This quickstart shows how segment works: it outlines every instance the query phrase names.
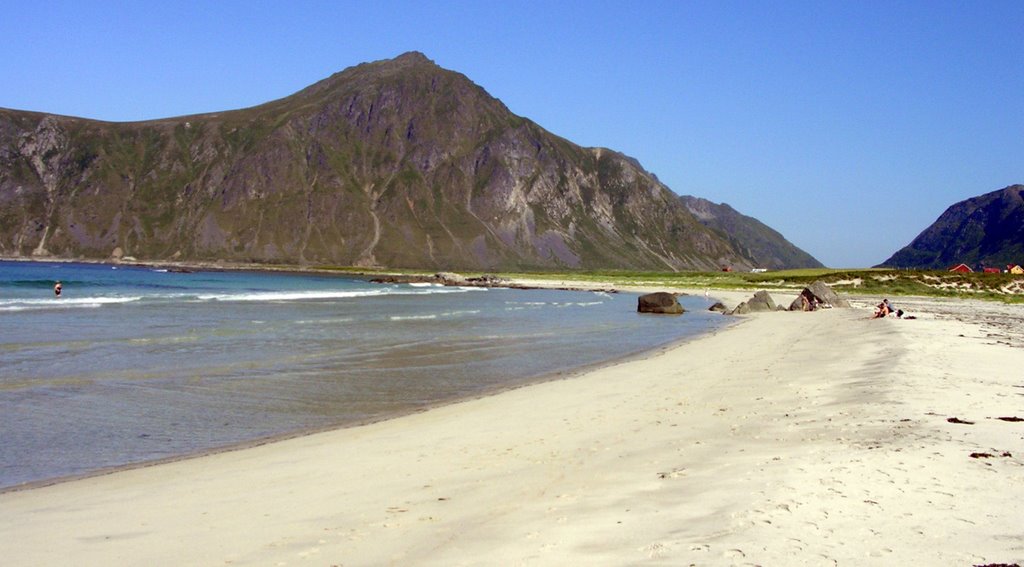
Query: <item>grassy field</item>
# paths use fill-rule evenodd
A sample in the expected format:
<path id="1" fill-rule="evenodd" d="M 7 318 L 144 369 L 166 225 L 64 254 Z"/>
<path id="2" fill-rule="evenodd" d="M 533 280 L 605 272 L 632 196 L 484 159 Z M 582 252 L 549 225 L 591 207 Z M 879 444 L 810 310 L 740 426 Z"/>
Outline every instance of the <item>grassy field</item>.
<path id="1" fill-rule="evenodd" d="M 495 273 L 505 278 L 560 281 L 567 280 L 602 284 L 610 286 L 633 286 L 679 288 L 741 289 L 800 289 L 817 280 L 822 280 L 841 293 L 872 296 L 906 296 L 965 297 L 1024 304 L 1024 276 L 1007 274 L 957 273 L 938 271 L 892 270 L 886 269 L 842 270 L 823 268 L 775 271 L 760 273 L 722 272 L 641 272 L 619 271 Z M 345 268 L 323 267 L 332 271 L 365 275 L 375 273 L 402 274 L 409 275 L 430 273 L 420 270 L 382 270 L 378 272 L 369 271 L 364 268 Z M 463 273 L 467 276 L 482 275 Z"/>

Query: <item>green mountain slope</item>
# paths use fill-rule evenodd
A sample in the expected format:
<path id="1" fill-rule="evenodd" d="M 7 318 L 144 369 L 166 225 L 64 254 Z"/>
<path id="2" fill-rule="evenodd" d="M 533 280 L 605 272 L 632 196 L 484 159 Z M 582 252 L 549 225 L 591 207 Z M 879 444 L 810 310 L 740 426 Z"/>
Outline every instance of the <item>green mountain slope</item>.
<path id="1" fill-rule="evenodd" d="M 463 75 L 440 68 L 421 54 L 409 53 L 395 59 L 355 66 L 283 99 L 248 109 L 143 122 L 117 123 L 0 109 L 0 255 L 99 259 L 128 256 L 143 260 L 187 260 L 403 267 L 429 269 L 714 269 L 723 263 L 746 269 L 757 262 L 722 233 L 703 226 L 670 191 L 631 159 L 608 149 L 579 147 L 514 114 Z"/>
<path id="2" fill-rule="evenodd" d="M 907 246 L 898 251 L 879 266 L 888 267 L 928 269 L 944 269 L 963 262 L 973 267 L 987 266 L 1004 268 L 1006 264 L 1024 264 L 1024 185 L 1012 185 L 1000 190 L 962 201 L 951 206 L 930 226 L 919 235 Z"/>
<path id="3" fill-rule="evenodd" d="M 703 224 L 719 233 L 739 251 L 749 258 L 759 267 L 769 269 L 814 268 L 824 267 L 821 263 L 809 254 L 791 243 L 781 234 L 754 218 L 740 213 L 727 204 L 717 204 L 702 198 L 691 196 L 680 196 L 682 201 L 690 212 Z"/>

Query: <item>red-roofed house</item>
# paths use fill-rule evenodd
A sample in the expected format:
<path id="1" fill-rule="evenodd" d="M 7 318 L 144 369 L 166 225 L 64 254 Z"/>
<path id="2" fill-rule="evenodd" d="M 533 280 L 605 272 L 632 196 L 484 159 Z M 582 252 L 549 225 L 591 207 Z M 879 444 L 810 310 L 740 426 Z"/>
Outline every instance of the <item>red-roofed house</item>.
<path id="1" fill-rule="evenodd" d="M 963 263 L 957 265 L 952 267 L 948 271 L 953 272 L 966 273 L 970 273 L 974 271 L 970 267 Z"/>
<path id="2" fill-rule="evenodd" d="M 1000 269 L 998 268 L 987 267 L 983 268 L 983 273 L 993 273 L 995 274 L 1002 273 Z"/>
<path id="3" fill-rule="evenodd" d="M 1020 265 L 1012 264 L 1008 264 L 1007 267 L 1007 272 L 1013 274 L 1024 274 L 1024 269 Z"/>

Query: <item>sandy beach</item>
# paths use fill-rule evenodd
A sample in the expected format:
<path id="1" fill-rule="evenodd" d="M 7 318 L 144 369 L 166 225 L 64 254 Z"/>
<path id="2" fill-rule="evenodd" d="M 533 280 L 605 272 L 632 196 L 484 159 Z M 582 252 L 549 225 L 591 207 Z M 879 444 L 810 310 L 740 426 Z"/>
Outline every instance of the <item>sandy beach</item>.
<path id="1" fill-rule="evenodd" d="M 976 565 L 1024 561 L 1024 421 L 1024 383 L 1024 307 L 963 300 L 901 299 L 897 303 L 917 320 L 870 320 L 869 297 L 849 309 L 750 315 L 715 334 L 581 374 L 373 424 L 0 495 L 0 554 L 5 565 L 486 565 Z M 750 293 L 712 292 L 731 306 Z M 793 296 L 775 295 L 785 306 Z"/>

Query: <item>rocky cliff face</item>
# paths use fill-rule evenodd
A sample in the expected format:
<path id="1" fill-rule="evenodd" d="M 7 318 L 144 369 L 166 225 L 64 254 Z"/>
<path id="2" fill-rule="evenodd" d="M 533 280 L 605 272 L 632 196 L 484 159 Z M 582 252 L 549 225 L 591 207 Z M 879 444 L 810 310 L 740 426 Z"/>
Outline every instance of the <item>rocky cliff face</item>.
<path id="1" fill-rule="evenodd" d="M 579 147 L 514 114 L 464 76 L 440 68 L 419 53 L 409 53 L 395 59 L 352 67 L 289 97 L 249 109 L 135 123 L 113 123 L 0 109 L 0 255 L 103 259 L 128 255 L 143 260 L 222 260 L 246 262 L 468 269 L 715 269 L 723 263 L 744 269 L 760 262 L 723 232 L 702 226 L 673 193 L 630 159 L 614 151 Z"/>
<path id="2" fill-rule="evenodd" d="M 886 267 L 929 269 L 943 269 L 962 263 L 979 267 L 983 265 L 1002 268 L 1007 264 L 1024 264 L 1024 185 L 1012 185 L 1000 190 L 962 201 L 951 206 L 940 217 L 909 244 L 880 265 Z"/>
<path id="3" fill-rule="evenodd" d="M 691 196 L 679 197 L 689 211 L 704 225 L 718 233 L 745 256 L 751 259 L 757 267 L 768 269 L 807 268 L 818 268 L 823 267 L 821 263 L 809 254 L 791 243 L 781 234 L 754 218 L 740 213 L 727 204 L 717 204 L 702 198 Z"/>

